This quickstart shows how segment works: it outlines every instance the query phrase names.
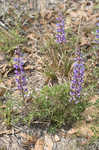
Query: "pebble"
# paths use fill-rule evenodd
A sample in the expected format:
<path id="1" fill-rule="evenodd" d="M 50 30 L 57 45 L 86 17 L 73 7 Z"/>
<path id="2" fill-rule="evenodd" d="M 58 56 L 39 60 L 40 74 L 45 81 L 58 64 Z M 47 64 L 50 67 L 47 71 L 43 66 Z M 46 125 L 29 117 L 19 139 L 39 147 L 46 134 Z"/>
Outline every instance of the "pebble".
<path id="1" fill-rule="evenodd" d="M 58 135 L 55 135 L 54 138 L 55 142 L 56 142 L 60 141 L 60 139 Z"/>
<path id="2" fill-rule="evenodd" d="M 41 138 L 39 139 L 38 139 L 35 145 L 35 146 L 34 150 L 43 150 L 44 144 L 44 140 L 45 139 Z"/>
<path id="3" fill-rule="evenodd" d="M 44 150 L 52 150 L 53 146 L 53 142 L 51 136 L 50 137 L 47 133 L 45 136 L 45 141 Z"/>

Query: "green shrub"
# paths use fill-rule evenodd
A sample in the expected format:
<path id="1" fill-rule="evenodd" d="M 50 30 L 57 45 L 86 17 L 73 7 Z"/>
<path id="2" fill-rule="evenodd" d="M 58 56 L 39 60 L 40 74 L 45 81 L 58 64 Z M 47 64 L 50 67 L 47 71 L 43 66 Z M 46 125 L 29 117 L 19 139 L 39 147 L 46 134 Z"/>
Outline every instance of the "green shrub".
<path id="1" fill-rule="evenodd" d="M 1 31 L 0 32 L 0 51 L 8 51 L 9 52 L 15 48 L 16 48 L 16 46 L 20 44 L 25 41 L 26 41 L 26 39 L 20 35 L 19 34 L 17 28 L 15 29 L 11 29 L 9 32 L 9 34 L 5 32 L 5 33 Z"/>
<path id="2" fill-rule="evenodd" d="M 29 122 L 33 124 L 32 120 L 36 120 L 42 122 L 46 122 L 46 121 L 50 122 L 50 126 L 48 126 L 54 128 L 52 127 L 59 128 L 63 126 L 63 125 L 70 126 L 77 120 L 80 119 L 80 115 L 82 111 L 83 111 L 85 107 L 85 103 L 83 102 L 78 103 L 80 104 L 73 104 L 69 103 L 69 84 L 64 84 L 60 85 L 55 85 L 52 87 L 45 86 L 40 92 L 40 93 L 37 97 L 37 94 L 35 100 L 33 100 L 33 104 L 32 109 L 28 114 L 27 118 L 27 122 Z M 31 116 L 32 114 L 32 118 Z"/>

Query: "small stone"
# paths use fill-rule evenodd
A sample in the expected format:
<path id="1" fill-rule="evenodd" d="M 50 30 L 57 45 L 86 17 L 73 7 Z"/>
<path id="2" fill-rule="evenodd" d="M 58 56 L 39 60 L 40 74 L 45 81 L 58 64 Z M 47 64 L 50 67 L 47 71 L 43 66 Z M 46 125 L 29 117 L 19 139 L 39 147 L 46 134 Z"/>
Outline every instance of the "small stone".
<path id="1" fill-rule="evenodd" d="M 35 146 L 34 150 L 44 150 L 44 140 L 45 139 L 42 138 L 38 139 L 35 145 Z"/>
<path id="2" fill-rule="evenodd" d="M 77 129 L 72 129 L 74 128 L 70 129 L 67 133 L 67 135 L 71 135 L 76 133 L 77 131 Z"/>
<path id="3" fill-rule="evenodd" d="M 45 136 L 45 143 L 44 150 L 52 150 L 53 148 L 53 142 L 51 138 L 47 133 Z"/>
<path id="4" fill-rule="evenodd" d="M 56 142 L 60 141 L 60 139 L 58 135 L 55 135 L 54 138 Z"/>
<path id="5" fill-rule="evenodd" d="M 88 123 L 92 121 L 93 119 L 89 114 L 86 118 L 86 122 Z"/>

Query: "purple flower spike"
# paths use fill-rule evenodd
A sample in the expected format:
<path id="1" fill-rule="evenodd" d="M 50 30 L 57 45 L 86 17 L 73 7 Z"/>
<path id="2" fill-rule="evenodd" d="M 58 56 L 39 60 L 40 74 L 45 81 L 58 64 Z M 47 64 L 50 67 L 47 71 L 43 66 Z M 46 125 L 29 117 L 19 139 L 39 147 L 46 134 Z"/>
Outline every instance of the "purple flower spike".
<path id="1" fill-rule="evenodd" d="M 62 15 L 60 14 L 58 18 L 56 18 L 58 22 L 56 25 L 57 27 L 57 31 L 56 40 L 57 38 L 56 42 L 59 43 L 65 43 L 66 41 L 64 27 L 64 21 Z"/>
<path id="2" fill-rule="evenodd" d="M 23 100 L 25 100 L 26 92 L 28 92 L 27 88 L 26 87 L 26 80 L 23 66 L 24 64 L 22 61 L 22 55 L 19 49 L 18 48 L 15 52 L 16 58 L 14 58 L 14 60 L 15 64 L 13 65 L 15 69 L 15 72 L 14 70 L 16 77 L 16 82 L 18 89 L 18 91 L 19 89 L 23 97 Z"/>
<path id="3" fill-rule="evenodd" d="M 75 60 L 77 62 L 74 63 L 73 72 L 73 76 L 71 81 L 70 90 L 70 95 L 72 100 L 72 102 L 73 100 L 76 105 L 79 101 L 80 95 L 82 88 L 82 84 L 84 80 L 83 81 L 84 75 L 84 73 L 85 69 L 84 64 L 80 50 L 79 49 L 76 53 L 76 57 L 77 56 Z"/>
<path id="4" fill-rule="evenodd" d="M 98 26 L 98 29 L 96 29 L 96 41 L 95 39 L 96 44 L 99 44 L 99 22 L 95 24 L 97 25 L 95 26 Z M 98 21 L 99 19 L 99 18 L 97 19 Z"/>

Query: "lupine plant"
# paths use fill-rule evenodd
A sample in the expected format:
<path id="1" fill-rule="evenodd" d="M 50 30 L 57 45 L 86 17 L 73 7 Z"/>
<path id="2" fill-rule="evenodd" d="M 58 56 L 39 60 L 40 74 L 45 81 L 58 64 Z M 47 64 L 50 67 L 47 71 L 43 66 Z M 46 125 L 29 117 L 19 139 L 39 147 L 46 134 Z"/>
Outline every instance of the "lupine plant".
<path id="1" fill-rule="evenodd" d="M 15 72 L 15 76 L 18 90 L 20 90 L 21 95 L 22 93 L 23 101 L 25 101 L 26 94 L 28 90 L 27 91 L 26 84 L 26 80 L 24 71 L 23 66 L 24 64 L 22 60 L 22 55 L 19 48 L 15 51 L 15 53 L 16 57 L 14 58 L 15 64 L 14 63 Z"/>
<path id="2" fill-rule="evenodd" d="M 96 32 L 96 40 L 97 38 L 96 43 L 98 43 L 99 45 L 99 29 L 97 29 Z M 99 22 L 95 24 L 97 25 L 95 26 L 99 27 Z M 98 19 L 99 21 L 99 18 Z"/>
<path id="3" fill-rule="evenodd" d="M 79 101 L 81 94 L 82 86 L 84 75 L 85 68 L 84 67 L 84 63 L 81 52 L 80 50 L 77 50 L 76 54 L 77 58 L 76 56 L 75 61 L 73 69 L 73 76 L 71 81 L 70 90 L 71 88 L 70 92 L 70 96 L 71 96 L 70 102 L 75 101 L 73 102 L 77 104 Z"/>
<path id="4" fill-rule="evenodd" d="M 70 95 L 71 97 L 70 102 L 73 101 L 76 103 L 80 102 L 79 101 L 80 95 L 82 88 L 83 79 L 84 75 L 84 69 L 85 71 L 83 59 L 80 51 L 78 50 L 77 50 L 76 54 L 77 58 L 76 56 L 73 70 L 73 76 L 71 82 L 70 89 L 71 87 Z M 66 43 L 66 39 L 64 29 L 64 21 L 62 15 L 61 13 L 58 18 L 57 17 L 58 23 L 56 24 L 58 28 L 57 29 L 57 33 L 56 38 L 57 38 L 56 42 L 60 44 Z"/>
<path id="5" fill-rule="evenodd" d="M 65 43 L 66 41 L 66 39 L 64 29 L 64 21 L 62 15 L 63 14 L 59 14 L 59 17 L 56 18 L 58 22 L 56 25 L 57 27 L 57 33 L 56 38 L 57 38 L 56 42 L 62 44 L 60 43 Z"/>
<path id="6" fill-rule="evenodd" d="M 54 39 L 50 39 L 47 45 L 49 46 L 45 48 L 49 50 L 47 52 L 48 58 L 52 59 L 51 60 L 51 66 L 49 62 L 48 65 L 46 62 L 48 61 L 45 62 L 47 66 L 46 68 L 46 72 L 45 70 L 47 77 L 48 75 L 49 79 L 50 77 L 53 82 L 55 78 L 57 81 L 57 72 L 61 72 L 60 73 L 62 72 L 63 75 L 65 71 L 63 71 L 65 67 L 65 62 L 68 60 L 64 61 L 65 57 L 64 59 L 65 55 L 65 51 L 63 51 L 63 47 L 65 46 L 66 41 L 64 27 L 64 19 L 61 13 L 60 13 L 56 19 L 57 22 L 56 27 L 56 32 L 55 41 Z"/>

